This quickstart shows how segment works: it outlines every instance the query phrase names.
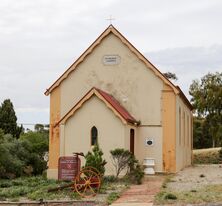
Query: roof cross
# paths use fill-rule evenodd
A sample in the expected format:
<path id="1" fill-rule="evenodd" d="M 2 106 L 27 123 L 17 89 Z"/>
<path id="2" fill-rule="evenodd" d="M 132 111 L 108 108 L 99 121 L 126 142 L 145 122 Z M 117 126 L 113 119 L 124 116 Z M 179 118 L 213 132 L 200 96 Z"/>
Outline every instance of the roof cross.
<path id="1" fill-rule="evenodd" d="M 105 20 L 111 21 L 110 22 L 111 25 L 112 23 L 112 21 L 115 20 L 112 16 L 111 14 L 110 17 Z"/>

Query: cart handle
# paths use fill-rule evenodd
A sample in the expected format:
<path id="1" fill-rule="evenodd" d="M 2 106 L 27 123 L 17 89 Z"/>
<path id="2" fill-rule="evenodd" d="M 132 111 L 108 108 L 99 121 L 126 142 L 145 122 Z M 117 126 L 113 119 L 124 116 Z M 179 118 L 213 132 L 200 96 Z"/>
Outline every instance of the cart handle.
<path id="1" fill-rule="evenodd" d="M 84 154 L 85 153 L 80 152 L 82 153 L 74 152 L 73 153 L 73 154 L 79 156 L 79 155 L 85 157 Z"/>

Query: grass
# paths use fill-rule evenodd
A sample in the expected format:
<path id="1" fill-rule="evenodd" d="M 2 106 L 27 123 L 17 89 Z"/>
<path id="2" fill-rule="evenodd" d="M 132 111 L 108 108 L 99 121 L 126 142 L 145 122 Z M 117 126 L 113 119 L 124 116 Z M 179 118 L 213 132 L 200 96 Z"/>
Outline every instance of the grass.
<path id="1" fill-rule="evenodd" d="M 160 204 L 158 205 L 167 204 L 188 204 L 211 203 L 222 202 L 222 185 L 210 185 L 198 190 L 193 190 L 181 192 L 173 191 L 169 191 L 166 189 L 162 190 L 161 192 L 156 195 L 155 200 L 155 204 Z"/>
<path id="2" fill-rule="evenodd" d="M 61 185 L 67 184 L 67 182 L 54 180 L 45 178 L 41 176 L 36 176 L 34 177 L 25 177 L 17 178 L 12 180 L 0 179 L 0 201 L 11 201 L 18 202 L 22 198 L 23 200 L 26 199 L 38 201 L 43 200 L 57 200 L 61 199 L 72 200 L 78 200 L 82 198 L 70 188 L 66 188 L 62 190 L 54 192 L 48 192 L 48 188 L 55 188 Z M 119 197 L 118 193 L 120 193 L 128 187 L 128 183 L 122 180 L 111 178 L 113 177 L 105 177 L 100 189 L 99 193 L 107 196 L 107 203 L 114 201 L 115 199 Z"/>
<path id="3" fill-rule="evenodd" d="M 222 163 L 222 161 L 220 157 L 219 156 L 219 152 L 220 148 L 211 148 L 207 149 L 203 149 L 193 150 L 193 163 L 196 164 L 217 164 Z"/>
<path id="4" fill-rule="evenodd" d="M 110 205 L 111 204 L 121 196 L 117 193 L 116 192 L 112 192 L 112 194 L 111 192 L 107 198 L 107 204 Z"/>
<path id="5" fill-rule="evenodd" d="M 72 190 L 68 188 L 60 191 L 47 193 L 47 189 L 56 187 L 61 184 L 65 184 L 65 182 L 61 182 L 54 180 L 47 179 L 40 176 L 35 176 L 37 177 L 25 177 L 19 178 L 12 180 L 6 180 L 4 179 L 0 180 L 0 201 L 10 200 L 11 201 L 19 201 L 20 197 L 26 198 L 32 200 L 38 200 L 43 199 L 45 200 L 60 199 L 64 198 L 77 199 L 79 198 Z"/>
<path id="6" fill-rule="evenodd" d="M 169 188 L 168 187 L 168 183 L 173 181 L 172 178 L 174 176 L 170 175 L 172 176 L 167 176 L 162 186 L 161 190 L 155 197 L 155 204 L 158 205 L 171 204 L 184 205 L 188 204 L 215 203 L 222 202 L 222 184 L 214 185 L 210 185 L 210 184 L 205 186 L 200 189 L 192 189 L 189 191 L 175 191 Z M 219 152 L 221 148 L 211 148 L 209 149 L 204 149 L 194 150 L 193 153 L 194 158 L 193 160 L 194 164 L 217 164 L 222 163 L 222 159 L 219 155 Z M 200 179 L 205 177 L 204 173 L 199 175 Z M 180 184 L 179 181 L 178 184 Z"/>

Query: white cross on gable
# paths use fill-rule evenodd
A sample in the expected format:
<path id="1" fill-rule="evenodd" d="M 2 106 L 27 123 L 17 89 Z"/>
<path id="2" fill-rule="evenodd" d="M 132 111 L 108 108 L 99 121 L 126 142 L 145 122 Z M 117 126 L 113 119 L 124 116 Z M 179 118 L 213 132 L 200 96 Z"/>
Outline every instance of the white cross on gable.
<path id="1" fill-rule="evenodd" d="M 112 23 L 112 21 L 115 20 L 112 16 L 111 14 L 110 17 L 105 20 L 111 21 L 110 22 L 111 25 Z"/>

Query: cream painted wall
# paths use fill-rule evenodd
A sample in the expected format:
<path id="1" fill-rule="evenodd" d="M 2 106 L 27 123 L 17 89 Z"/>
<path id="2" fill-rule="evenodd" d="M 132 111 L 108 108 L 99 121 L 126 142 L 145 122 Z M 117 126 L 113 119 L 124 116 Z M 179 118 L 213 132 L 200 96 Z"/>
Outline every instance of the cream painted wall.
<path id="1" fill-rule="evenodd" d="M 104 158 L 109 162 L 106 166 L 106 174 L 114 174 L 114 168 L 110 160 L 110 150 L 116 148 L 125 148 L 124 132 L 125 134 L 125 126 L 122 122 L 101 100 L 94 96 L 86 102 L 83 105 L 73 116 L 68 119 L 61 133 L 62 137 L 64 140 L 64 146 L 63 150 L 65 155 L 72 155 L 73 152 L 83 152 L 84 154 L 91 150 L 90 135 L 91 127 L 96 126 L 98 130 L 98 142 L 104 153 Z M 82 165 L 86 162 L 82 161 Z"/>
<path id="2" fill-rule="evenodd" d="M 177 96 L 176 99 L 176 171 L 179 171 L 185 167 L 191 165 L 192 149 L 192 125 L 191 127 L 192 121 L 192 113 L 189 108 L 185 105 L 181 98 Z M 180 142 L 179 125 L 179 107 L 181 110 L 181 140 Z M 185 114 L 185 125 L 184 123 L 184 119 L 183 114 Z"/>
<path id="3" fill-rule="evenodd" d="M 163 87 L 163 83 L 152 71 L 148 69 L 142 61 L 135 55 L 113 34 L 109 34 L 93 51 L 92 53 L 88 55 L 84 61 L 78 65 L 78 66 L 61 84 L 61 116 L 67 113 L 71 107 L 81 99 L 86 92 L 94 86 L 104 90 L 110 93 L 138 120 L 141 120 L 142 124 L 149 125 L 157 125 L 161 124 L 161 91 Z M 120 64 L 112 66 L 103 65 L 102 61 L 103 55 L 118 55 L 122 58 Z"/>
<path id="4" fill-rule="evenodd" d="M 155 171 L 158 172 L 163 172 L 162 145 L 162 127 L 139 127 L 137 130 L 138 136 L 137 134 L 136 141 L 136 148 L 137 148 L 136 152 L 136 156 L 141 163 L 143 163 L 144 158 L 154 158 L 155 160 Z M 154 142 L 153 146 L 149 146 L 145 145 L 146 138 L 151 138 L 155 141 Z"/>

